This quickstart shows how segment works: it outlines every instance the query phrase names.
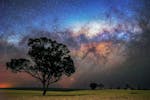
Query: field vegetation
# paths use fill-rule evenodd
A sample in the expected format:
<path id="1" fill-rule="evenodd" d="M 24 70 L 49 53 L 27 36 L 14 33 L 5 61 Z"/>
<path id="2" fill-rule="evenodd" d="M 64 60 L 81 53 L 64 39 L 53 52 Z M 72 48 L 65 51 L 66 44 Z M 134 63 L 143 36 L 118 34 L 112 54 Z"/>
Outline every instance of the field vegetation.
<path id="1" fill-rule="evenodd" d="M 30 90 L 0 90 L 0 100 L 150 100 L 150 90 L 80 90 L 62 91 L 48 91 L 46 96 L 42 96 L 41 93 L 43 91 L 35 90 L 37 91 L 33 90 L 34 91 Z"/>

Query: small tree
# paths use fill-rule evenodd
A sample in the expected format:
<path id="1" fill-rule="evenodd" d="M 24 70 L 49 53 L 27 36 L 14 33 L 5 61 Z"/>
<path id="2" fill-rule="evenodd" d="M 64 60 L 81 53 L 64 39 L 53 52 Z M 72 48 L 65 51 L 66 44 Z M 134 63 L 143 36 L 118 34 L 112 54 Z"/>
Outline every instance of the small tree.
<path id="1" fill-rule="evenodd" d="M 101 83 L 98 85 L 100 89 L 103 89 L 104 88 L 104 84 Z"/>
<path id="2" fill-rule="evenodd" d="M 93 90 L 95 90 L 98 85 L 95 83 L 90 83 L 90 88 Z"/>
<path id="3" fill-rule="evenodd" d="M 65 75 L 69 76 L 76 71 L 75 70 L 75 69 L 73 61 L 70 55 L 69 54 L 70 52 L 66 45 L 65 45 L 44 37 L 40 37 L 42 38 L 29 39 L 28 43 L 29 49 L 28 53 L 29 59 L 19 58 L 21 59 L 11 59 L 11 61 L 9 62 L 7 62 L 7 68 L 11 69 L 14 72 L 24 72 L 39 80 L 42 84 L 43 88 L 43 95 L 46 95 L 46 92 L 50 84 L 51 84 L 58 81 L 61 77 L 61 76 Z"/>

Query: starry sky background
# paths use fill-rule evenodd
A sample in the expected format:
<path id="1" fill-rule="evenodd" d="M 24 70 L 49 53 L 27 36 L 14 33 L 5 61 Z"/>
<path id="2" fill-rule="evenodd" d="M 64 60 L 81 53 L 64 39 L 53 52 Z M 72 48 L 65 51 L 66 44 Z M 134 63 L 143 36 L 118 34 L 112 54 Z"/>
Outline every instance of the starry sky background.
<path id="1" fill-rule="evenodd" d="M 130 84 L 134 87 L 140 86 L 144 88 L 150 88 L 150 80 L 149 76 L 150 70 L 150 15 L 149 11 L 150 9 L 150 1 L 146 0 L 0 0 L 0 87 L 36 87 L 40 86 L 40 83 L 28 75 L 23 73 L 19 73 L 15 74 L 10 71 L 6 70 L 6 65 L 4 64 L 12 58 L 16 58 L 25 57 L 28 49 L 27 44 L 28 39 L 31 38 L 45 36 L 66 44 L 71 51 L 71 54 L 76 66 L 76 73 L 69 77 L 63 77 L 58 83 L 51 85 L 51 87 L 76 88 L 88 88 L 89 83 L 93 82 L 102 83 L 107 87 L 123 87 L 126 83 Z"/>

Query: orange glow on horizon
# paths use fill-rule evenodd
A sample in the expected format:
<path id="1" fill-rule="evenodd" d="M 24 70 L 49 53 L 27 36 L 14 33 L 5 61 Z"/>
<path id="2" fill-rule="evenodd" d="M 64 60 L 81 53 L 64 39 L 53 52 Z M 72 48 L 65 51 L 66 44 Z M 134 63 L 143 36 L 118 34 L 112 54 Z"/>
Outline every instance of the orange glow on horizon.
<path id="1" fill-rule="evenodd" d="M 11 88 L 13 86 L 11 84 L 7 83 L 0 83 L 0 88 Z"/>

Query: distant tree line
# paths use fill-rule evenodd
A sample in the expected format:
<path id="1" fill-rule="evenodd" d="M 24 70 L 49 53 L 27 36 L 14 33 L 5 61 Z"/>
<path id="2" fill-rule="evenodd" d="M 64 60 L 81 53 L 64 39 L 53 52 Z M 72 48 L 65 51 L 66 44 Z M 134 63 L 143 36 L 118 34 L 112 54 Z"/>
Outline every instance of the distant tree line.
<path id="1" fill-rule="evenodd" d="M 120 86 L 112 87 L 114 86 L 106 87 L 105 87 L 103 83 L 90 83 L 89 86 L 92 90 L 99 89 L 120 89 L 133 90 L 148 90 L 148 88 L 143 88 L 139 85 L 134 86 L 130 84 L 126 83 L 124 86 Z"/>
<path id="2" fill-rule="evenodd" d="M 103 90 L 104 86 L 101 82 L 100 84 L 94 83 L 90 83 L 90 88 L 93 90 L 97 88 L 98 86 L 101 90 L 102 88 Z"/>

